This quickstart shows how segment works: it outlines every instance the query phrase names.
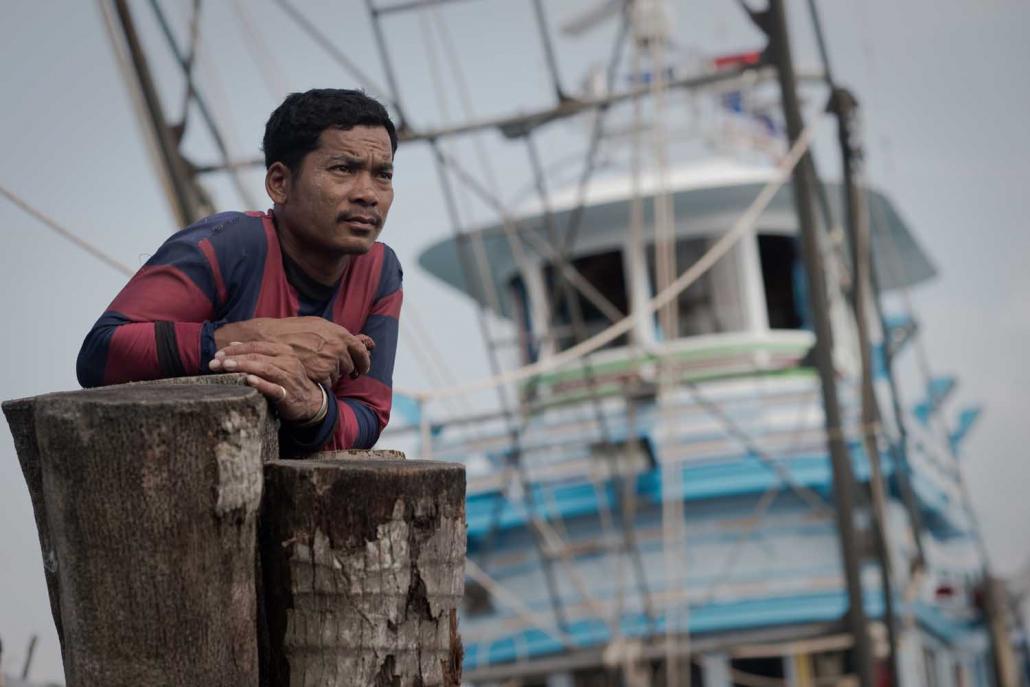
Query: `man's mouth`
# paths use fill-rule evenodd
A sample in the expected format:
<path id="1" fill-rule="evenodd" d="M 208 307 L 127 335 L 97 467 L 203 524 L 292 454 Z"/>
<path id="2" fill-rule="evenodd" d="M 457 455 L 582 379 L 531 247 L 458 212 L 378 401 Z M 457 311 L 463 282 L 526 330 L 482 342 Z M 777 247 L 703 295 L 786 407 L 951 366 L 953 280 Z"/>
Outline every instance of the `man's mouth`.
<path id="1" fill-rule="evenodd" d="M 347 225 L 354 232 L 364 234 L 368 234 L 374 232 L 380 225 L 380 221 L 378 217 L 374 215 L 368 215 L 348 214 L 340 217 L 339 221 Z"/>
<path id="2" fill-rule="evenodd" d="M 342 222 L 361 226 L 365 226 L 371 229 L 378 228 L 380 221 L 376 215 L 354 215 L 345 215 L 340 218 Z"/>

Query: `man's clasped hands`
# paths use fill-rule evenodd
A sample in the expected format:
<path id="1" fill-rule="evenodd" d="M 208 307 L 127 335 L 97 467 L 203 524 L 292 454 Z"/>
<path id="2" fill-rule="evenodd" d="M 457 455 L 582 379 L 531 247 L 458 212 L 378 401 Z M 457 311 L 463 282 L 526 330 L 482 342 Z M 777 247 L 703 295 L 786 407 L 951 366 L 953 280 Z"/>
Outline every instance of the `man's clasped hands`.
<path id="1" fill-rule="evenodd" d="M 351 334 L 347 329 L 321 317 L 293 317 L 281 319 L 261 318 L 226 324 L 215 331 L 215 342 L 218 349 L 209 366 L 213 372 L 244 373 L 248 384 L 276 403 L 280 418 L 287 422 L 302 424 L 309 422 L 323 413 L 328 399 L 321 385 L 331 387 L 344 375 L 355 378 L 369 371 L 375 342 L 364 334 Z"/>

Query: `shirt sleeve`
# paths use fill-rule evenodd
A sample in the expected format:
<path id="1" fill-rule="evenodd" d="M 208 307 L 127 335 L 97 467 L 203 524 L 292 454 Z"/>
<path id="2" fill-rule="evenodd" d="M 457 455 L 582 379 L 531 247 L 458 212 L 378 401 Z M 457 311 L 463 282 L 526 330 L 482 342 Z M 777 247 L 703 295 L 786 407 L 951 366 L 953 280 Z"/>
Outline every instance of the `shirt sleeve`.
<path id="1" fill-rule="evenodd" d="M 372 448 L 389 421 L 392 402 L 392 377 L 398 341 L 399 316 L 403 298 L 401 267 L 393 251 L 387 248 L 379 287 L 362 332 L 374 340 L 376 345 L 372 355 L 372 363 L 369 373 L 354 379 L 342 378 L 334 389 L 338 411 L 338 420 L 327 449 Z"/>
<path id="2" fill-rule="evenodd" d="M 85 387 L 203 373 L 215 351 L 214 331 L 220 323 L 213 322 L 219 303 L 216 281 L 217 267 L 213 268 L 214 250 L 207 238 L 198 238 L 197 232 L 185 230 L 170 238 L 129 281 L 88 333 L 78 356 L 77 373 L 80 384 Z"/>

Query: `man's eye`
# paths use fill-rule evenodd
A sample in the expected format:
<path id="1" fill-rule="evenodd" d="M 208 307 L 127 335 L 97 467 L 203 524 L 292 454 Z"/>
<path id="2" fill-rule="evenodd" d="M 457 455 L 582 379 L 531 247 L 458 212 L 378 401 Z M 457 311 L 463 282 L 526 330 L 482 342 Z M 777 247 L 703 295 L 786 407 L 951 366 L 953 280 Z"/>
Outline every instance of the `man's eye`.
<path id="1" fill-rule="evenodd" d="M 349 173 L 353 171 L 353 166 L 345 164 L 339 164 L 331 167 L 330 169 L 334 171 L 340 171 L 345 173 Z"/>
<path id="2" fill-rule="evenodd" d="M 382 171 L 378 174 L 380 178 L 386 180 L 392 180 L 393 176 L 393 171 Z"/>

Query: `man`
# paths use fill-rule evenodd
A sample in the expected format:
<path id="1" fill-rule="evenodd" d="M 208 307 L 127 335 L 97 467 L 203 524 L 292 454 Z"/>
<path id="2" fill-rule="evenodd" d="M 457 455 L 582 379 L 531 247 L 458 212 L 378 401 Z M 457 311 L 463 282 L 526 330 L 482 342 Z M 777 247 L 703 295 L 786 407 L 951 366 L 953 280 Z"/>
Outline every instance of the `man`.
<path id="1" fill-rule="evenodd" d="M 274 403 L 282 423 L 282 447 L 288 452 L 371 447 L 389 420 L 403 272 L 392 249 L 377 241 L 393 199 L 392 174 L 398 135 L 384 107 L 359 91 L 320 89 L 291 95 L 272 113 L 265 130 L 266 190 L 274 205 L 270 212 L 220 212 L 171 236 L 120 292 L 86 337 L 77 361 L 78 380 L 85 387 L 213 372 L 241 372 L 249 383 Z"/>

